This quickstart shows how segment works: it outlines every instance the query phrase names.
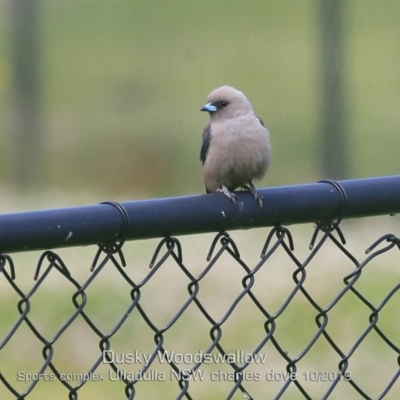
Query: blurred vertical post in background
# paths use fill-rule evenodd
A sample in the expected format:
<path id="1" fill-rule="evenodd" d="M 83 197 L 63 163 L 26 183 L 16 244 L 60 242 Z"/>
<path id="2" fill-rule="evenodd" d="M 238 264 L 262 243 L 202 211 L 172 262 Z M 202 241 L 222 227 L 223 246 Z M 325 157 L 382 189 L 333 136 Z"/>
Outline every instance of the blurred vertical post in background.
<path id="1" fill-rule="evenodd" d="M 42 177 L 43 146 L 40 95 L 39 46 L 39 0 L 11 0 L 11 40 L 13 88 L 13 119 L 12 132 L 13 140 L 12 163 L 13 183 L 20 187 L 25 187 L 39 182 Z"/>
<path id="2" fill-rule="evenodd" d="M 325 177 L 337 179 L 346 179 L 349 175 L 349 162 L 351 155 L 348 150 L 348 142 L 346 124 L 346 102 L 344 86 L 344 61 L 345 57 L 343 43 L 343 14 L 345 1 L 341 0 L 324 0 L 319 2 L 320 8 L 321 43 L 322 68 L 321 103 L 322 132 L 321 133 L 321 153 L 323 173 Z"/>

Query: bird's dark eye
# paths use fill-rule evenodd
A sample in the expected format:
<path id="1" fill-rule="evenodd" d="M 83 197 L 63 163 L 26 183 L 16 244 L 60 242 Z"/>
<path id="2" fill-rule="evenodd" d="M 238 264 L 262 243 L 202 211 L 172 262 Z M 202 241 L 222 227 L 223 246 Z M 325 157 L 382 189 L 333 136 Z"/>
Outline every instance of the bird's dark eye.
<path id="1" fill-rule="evenodd" d="M 221 106 L 223 107 L 225 107 L 229 104 L 225 101 L 221 101 Z"/>

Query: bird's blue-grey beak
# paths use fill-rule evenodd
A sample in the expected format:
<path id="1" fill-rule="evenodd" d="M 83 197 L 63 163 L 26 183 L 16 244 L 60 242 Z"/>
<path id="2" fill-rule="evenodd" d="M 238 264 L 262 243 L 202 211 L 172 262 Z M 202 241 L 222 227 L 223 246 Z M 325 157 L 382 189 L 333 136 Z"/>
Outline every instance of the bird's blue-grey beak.
<path id="1" fill-rule="evenodd" d="M 202 107 L 200 111 L 206 111 L 211 113 L 216 112 L 217 112 L 217 107 L 211 103 L 208 103 L 206 104 Z"/>

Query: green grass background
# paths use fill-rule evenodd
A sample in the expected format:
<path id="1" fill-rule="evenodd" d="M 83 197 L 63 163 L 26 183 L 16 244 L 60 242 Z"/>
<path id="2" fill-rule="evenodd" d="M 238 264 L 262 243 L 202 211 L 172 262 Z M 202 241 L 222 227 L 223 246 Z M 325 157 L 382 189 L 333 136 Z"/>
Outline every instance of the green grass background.
<path id="1" fill-rule="evenodd" d="M 75 0 L 67 2 L 43 0 L 40 4 L 40 59 L 45 151 L 42 157 L 46 168 L 41 184 L 53 188 L 79 189 L 87 188 L 114 196 L 118 194 L 127 198 L 185 194 L 202 192 L 199 161 L 200 133 L 208 117 L 199 111 L 211 89 L 223 84 L 232 84 L 245 92 L 271 132 L 273 147 L 273 163 L 262 185 L 278 185 L 305 182 L 325 177 L 320 165 L 321 87 L 321 31 L 318 2 L 311 0 L 261 0 L 181 1 L 142 0 L 92 1 Z M 355 0 L 344 3 L 343 42 L 347 129 L 351 160 L 349 178 L 394 174 L 399 172 L 397 149 L 400 145 L 400 94 L 399 5 L 397 0 L 388 0 L 382 5 L 370 0 Z M 0 143 L 0 177 L 6 185 L 14 185 L 10 149 L 12 144 L 11 93 L 13 75 L 10 69 L 10 31 L 7 2 L 3 2 L 0 20 L 0 116 L 3 128 Z"/>
<path id="2" fill-rule="evenodd" d="M 202 193 L 199 154 L 201 130 L 208 117 L 199 111 L 211 89 L 222 84 L 231 84 L 244 91 L 272 134 L 273 162 L 267 176 L 258 186 L 286 185 L 325 179 L 320 163 L 321 90 L 319 2 L 310 0 L 127 1 L 43 0 L 40 5 L 41 77 L 45 171 L 38 187 L 16 191 L 13 180 L 11 95 L 12 85 L 9 4 L 0 1 L 0 150 L 1 212 L 95 203 L 107 199 L 121 200 Z M 400 25 L 400 3 L 396 1 L 353 0 L 345 3 L 343 31 L 344 41 L 347 132 L 351 151 L 349 178 L 397 174 L 399 170 L 400 126 Z M 377 397 L 398 368 L 393 352 L 372 332 L 353 357 L 349 370 L 366 391 Z M 51 337 L 72 312 L 72 286 L 53 272 L 34 298 L 31 315 L 47 336 Z M 110 267 L 103 272 L 89 291 L 88 311 L 107 332 L 129 303 L 129 290 Z M 161 269 L 143 296 L 143 304 L 161 326 L 187 297 L 186 280 L 170 262 Z M 353 266 L 329 243 L 312 263 L 306 287 L 326 306 L 343 286 L 341 279 Z M 55 362 L 66 372 L 84 372 L 98 353 L 98 340 L 82 322 L 74 323 L 56 345 Z M 292 357 L 298 354 L 316 331 L 315 311 L 298 295 L 278 322 L 277 339 Z M 203 300 L 217 316 L 222 315 L 237 294 L 243 272 L 226 257 L 202 287 Z M 258 279 L 257 293 L 270 311 L 277 310 L 292 289 L 293 264 L 282 254 L 277 254 Z M 24 325 L 1 353 L 0 370 L 13 378 L 19 369 L 35 373 L 41 365 L 41 345 Z M 329 331 L 347 352 L 368 322 L 368 310 L 348 294 L 333 311 Z M 227 322 L 223 344 L 233 351 L 238 347 L 251 351 L 263 336 L 260 315 L 245 301 Z M 375 260 L 360 282 L 367 297 L 377 305 L 398 282 L 398 251 Z M 166 337 L 167 344 L 178 351 L 193 353 L 208 346 L 208 325 L 192 307 Z M 349 250 L 362 260 L 365 248 L 381 235 L 397 231 L 396 219 L 384 217 L 344 223 Z M 151 333 L 135 314 L 111 342 L 122 353 L 138 349 L 147 353 L 154 347 Z M 127 243 L 128 273 L 139 280 L 148 272 L 147 266 L 157 241 Z M 302 362 L 301 371 L 337 370 L 338 356 L 320 339 Z M 194 272 L 203 269 L 212 234 L 182 238 L 185 259 Z M 60 251 L 74 277 L 83 283 L 88 277 L 95 247 Z M 254 266 L 269 229 L 233 233 L 245 261 Z M 0 279 L 1 338 L 18 318 L 15 293 Z M 29 292 L 39 253 L 15 255 L 18 285 Z M 138 385 L 138 399 L 177 397 L 177 386 L 168 382 Z M 121 384 L 89 384 L 79 392 L 79 398 L 121 398 Z M 397 341 L 399 317 L 395 295 L 380 316 L 380 324 L 390 338 Z M 225 398 L 232 385 L 192 385 L 195 399 Z M 312 226 L 294 227 L 296 251 L 300 259 L 307 257 Z M 42 383 L 28 399 L 67 397 L 60 384 Z M 273 398 L 281 384 L 264 382 L 248 386 L 255 398 Z M 259 367 L 263 374 L 273 369 L 283 372 L 285 365 L 272 346 L 267 345 L 268 363 Z M 335 394 L 338 398 L 356 398 L 354 390 L 342 384 Z M 307 383 L 314 399 L 320 397 L 327 385 Z M 284 398 L 297 400 L 299 394 L 290 388 Z M 0 399 L 9 399 L 11 395 L 0 386 Z M 386 398 L 397 399 L 398 383 Z M 14 382 L 21 391 L 26 387 Z"/>

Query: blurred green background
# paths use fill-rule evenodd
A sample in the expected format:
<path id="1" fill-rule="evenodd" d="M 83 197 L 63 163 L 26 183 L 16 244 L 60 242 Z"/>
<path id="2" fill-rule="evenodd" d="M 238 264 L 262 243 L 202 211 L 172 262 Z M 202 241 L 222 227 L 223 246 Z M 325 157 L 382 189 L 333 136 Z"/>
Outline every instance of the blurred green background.
<path id="1" fill-rule="evenodd" d="M 302 183 L 330 177 L 339 179 L 398 174 L 400 141 L 400 2 L 396 0 L 377 1 L 259 0 L 148 1 L 142 0 L 0 0 L 0 212 L 75 205 L 107 199 L 122 200 L 201 193 L 200 133 L 208 117 L 199 111 L 211 89 L 226 83 L 244 91 L 272 134 L 273 161 L 266 177 L 258 186 L 273 186 Z M 352 375 L 368 393 L 378 396 L 398 368 L 393 353 L 378 336 L 372 333 L 357 351 L 350 364 Z M 74 310 L 70 299 L 75 290 L 54 272 L 35 295 L 30 317 L 49 339 Z M 129 305 L 129 288 L 110 267 L 96 279 L 90 289 L 87 310 L 104 331 L 110 330 Z M 325 306 L 343 289 L 343 277 L 355 267 L 334 245 L 328 243 L 308 269 L 307 289 Z M 153 277 L 141 303 L 160 327 L 187 298 L 187 282 L 169 262 Z M 73 324 L 55 345 L 55 363 L 66 372 L 85 372 L 98 354 L 98 339 L 81 320 Z M 42 364 L 42 345 L 24 324 L 1 352 L 0 368 L 21 392 L 28 386 L 15 380 L 16 371 L 37 372 Z M 297 295 L 280 320 L 276 338 L 295 357 L 316 332 L 315 312 Z M 276 254 L 257 281 L 258 294 L 269 310 L 277 311 L 294 285 L 291 278 L 295 264 L 283 254 Z M 202 284 L 202 298 L 218 316 L 222 315 L 238 292 L 243 273 L 230 259 L 212 269 L 213 278 Z M 329 331 L 347 352 L 368 325 L 369 310 L 348 294 L 333 313 Z M 228 350 L 253 350 L 264 333 L 260 316 L 247 301 L 223 329 Z M 358 221 L 343 221 L 348 250 L 359 260 L 365 259 L 364 249 L 384 233 L 396 232 L 397 220 L 383 217 Z M 360 281 L 367 298 L 377 306 L 398 281 L 398 252 L 377 259 Z M 193 354 L 209 345 L 208 324 L 192 309 L 167 336 L 169 348 Z M 112 342 L 119 353 L 137 350 L 147 353 L 155 348 L 152 334 L 135 312 Z M 136 282 L 144 278 L 158 240 L 126 243 L 127 272 Z M 202 272 L 213 234 L 182 238 L 185 262 L 194 274 Z M 82 284 L 90 275 L 89 267 L 98 247 L 64 249 L 59 252 L 75 279 Z M 232 233 L 244 261 L 254 268 L 269 228 Z M 327 342 L 319 340 L 301 364 L 302 371 L 336 370 L 339 359 Z M 4 337 L 19 318 L 16 306 L 19 298 L 4 278 L 0 281 L 1 311 L 0 337 Z M 14 254 L 18 286 L 27 294 L 34 284 L 32 278 L 40 253 Z M 178 386 L 171 382 L 139 386 L 140 398 L 176 398 Z M 83 398 L 107 399 L 122 393 L 122 384 L 87 385 L 81 392 Z M 381 314 L 380 324 L 389 338 L 398 338 L 398 310 L 391 299 L 389 312 Z M 293 228 L 297 258 L 306 260 L 312 225 Z M 232 387 L 229 383 L 222 386 L 195 386 L 196 398 L 224 398 Z M 33 392 L 32 399 L 67 395 L 59 383 L 44 383 Z M 264 382 L 250 386 L 258 398 L 273 398 L 282 385 Z M 269 357 L 262 373 L 272 369 L 283 371 L 286 365 L 270 343 L 265 350 Z M 316 399 L 327 391 L 327 385 L 305 384 Z M 335 391 L 343 398 L 354 398 L 355 391 L 347 384 Z M 340 3 L 336 16 L 321 5 Z M 0 399 L 12 398 L 4 386 L 0 385 Z M 299 399 L 298 392 L 291 387 L 286 398 Z M 334 159 L 336 169 L 329 170 L 323 160 Z M 398 384 L 387 398 L 397 399 Z"/>
<path id="2" fill-rule="evenodd" d="M 243 1 L 239 0 L 201 1 L 146 1 L 32 0 L 27 18 L 36 21 L 37 39 L 32 59 L 37 61 L 37 97 L 35 109 L 39 115 L 36 127 L 25 134 L 34 140 L 17 137 L 18 121 L 26 117 L 26 112 L 16 105 L 16 81 L 15 60 L 28 54 L 30 49 L 22 48 L 22 55 L 15 49 L 16 23 L 11 1 L 2 0 L 0 8 L 0 117 L 2 133 L 0 141 L 0 180 L 4 186 L 25 188 L 60 188 L 67 191 L 84 189 L 121 199 L 179 195 L 203 192 L 199 161 L 200 133 L 208 117 L 199 111 L 211 89 L 223 84 L 233 85 L 245 93 L 272 134 L 273 162 L 262 186 L 303 183 L 331 176 L 321 162 L 328 156 L 323 153 L 324 101 L 335 94 L 325 91 L 326 48 L 325 27 L 332 29 L 340 42 L 331 58 L 340 78 L 342 114 L 330 122 L 332 136 L 342 135 L 347 154 L 331 147 L 339 172 L 335 178 L 354 178 L 399 173 L 398 150 L 400 146 L 400 23 L 400 3 L 396 0 L 387 0 L 383 4 L 370 0 L 342 1 L 338 19 L 323 18 L 322 3 L 315 0 Z M 25 32 L 19 42 L 29 41 L 30 35 Z M 339 169 L 342 164 L 349 165 L 344 172 Z M 15 0 L 21 4 L 27 0 Z"/>

